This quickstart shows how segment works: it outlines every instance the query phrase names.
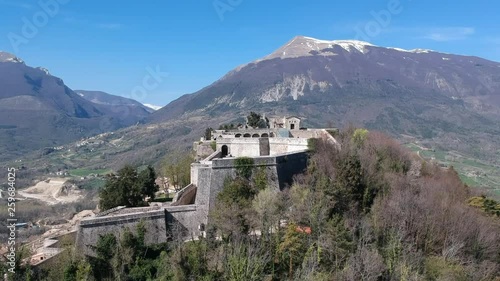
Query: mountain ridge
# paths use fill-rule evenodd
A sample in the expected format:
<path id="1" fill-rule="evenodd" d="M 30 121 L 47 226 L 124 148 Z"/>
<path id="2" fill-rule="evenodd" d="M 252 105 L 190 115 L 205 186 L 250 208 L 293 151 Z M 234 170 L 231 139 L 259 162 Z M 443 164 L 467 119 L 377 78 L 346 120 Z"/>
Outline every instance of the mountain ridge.
<path id="1" fill-rule="evenodd" d="M 380 48 L 384 52 L 395 52 L 392 54 L 399 54 L 403 53 L 403 59 L 414 60 L 415 56 L 419 56 L 423 55 L 427 56 L 427 64 L 438 58 L 444 61 L 448 61 L 451 59 L 445 56 L 452 56 L 462 61 L 468 60 L 473 64 L 480 64 L 481 62 L 489 64 L 495 64 L 496 67 L 500 68 L 500 63 L 495 62 L 472 56 L 453 55 L 430 50 L 417 49 L 411 50 L 407 50 L 391 47 L 389 48 L 379 47 L 366 42 L 366 46 L 380 52 Z M 328 41 L 316 39 L 308 37 L 298 36 L 276 51 L 262 58 L 235 68 L 219 79 L 210 85 L 192 94 L 195 95 L 204 92 L 208 88 L 212 87 L 218 83 L 229 79 L 244 68 L 249 68 L 256 67 L 257 64 L 264 63 L 278 59 L 274 54 L 279 53 L 285 47 L 289 47 L 290 42 L 294 42 L 299 39 L 306 40 L 315 40 L 319 41 L 323 44 L 331 45 L 334 42 L 346 42 L 346 40 L 338 40 Z M 346 47 L 343 51 L 338 49 L 335 50 L 323 49 L 321 55 L 317 54 L 308 54 L 308 57 L 323 59 L 329 59 L 329 56 L 334 57 L 339 55 L 343 56 L 350 55 L 345 53 L 350 48 Z M 487 89 L 487 87 L 482 87 L 479 83 L 472 88 L 467 90 L 470 92 L 478 91 Z M 444 87 L 453 88 L 447 83 L 441 83 L 435 79 L 436 86 L 441 87 L 442 88 L 437 90 L 443 90 Z M 177 103 L 190 98 L 188 98 L 191 94 L 180 97 L 176 102 Z M 305 58 L 304 56 L 300 56 L 292 59 L 299 60 Z M 413 65 L 407 70 L 411 71 L 418 66 Z M 298 44 L 301 45 L 305 43 L 299 40 Z M 383 63 L 379 63 L 379 67 L 383 65 Z M 375 73 L 370 73 L 377 76 L 376 70 Z"/>
<path id="2" fill-rule="evenodd" d="M 137 113 L 136 114 L 139 118 L 143 118 L 147 116 L 150 113 L 154 111 L 145 105 L 135 100 L 116 95 L 113 95 L 102 91 L 90 90 L 74 90 L 74 92 L 89 101 L 95 104 L 106 107 L 106 106 L 113 107 L 126 106 L 132 108 L 136 108 Z M 148 114 L 143 114 L 145 113 L 139 111 L 139 109 L 145 110 Z"/>
<path id="3" fill-rule="evenodd" d="M 213 83 L 194 93 L 181 96 L 146 119 L 150 123 L 169 122 L 176 119 L 198 116 L 216 116 L 230 113 L 243 116 L 245 111 L 254 110 L 269 114 L 288 114 L 308 117 L 309 126 L 325 126 L 327 122 L 343 126 L 353 123 L 370 128 L 389 132 L 395 136 L 406 134 L 421 138 L 436 139 L 437 144 L 449 147 L 460 136 L 459 146 L 468 151 L 473 150 L 484 156 L 495 155 L 499 142 L 494 139 L 500 132 L 500 63 L 473 56 L 456 55 L 421 49 L 407 50 L 392 47 L 388 48 L 357 41 L 334 40 L 329 41 L 300 36 L 294 38 L 271 54 L 233 69 Z M 281 58 L 277 55 L 286 49 L 290 57 Z M 481 148 L 472 148 L 475 144 L 481 143 Z M 306 44 L 316 41 L 319 45 Z M 355 48 L 351 43 L 362 49 Z"/>
<path id="4" fill-rule="evenodd" d="M 81 138 L 132 125 L 149 115 L 148 113 L 140 117 L 134 116 L 135 112 L 131 109 L 115 106 L 108 106 L 96 104 L 82 97 L 66 86 L 61 78 L 51 75 L 44 67 L 30 67 L 21 59 L 10 53 L 0 52 L 0 142 L 1 146 L 0 153 L 0 159 L 5 160 L 19 157 L 30 151 L 46 147 L 51 147 L 70 142 Z"/>
<path id="5" fill-rule="evenodd" d="M 249 63 L 238 71 L 234 69 L 213 83 L 192 94 L 183 95 L 149 116 L 140 124 L 97 137 L 90 142 L 77 142 L 43 157 L 31 155 L 31 167 L 51 167 L 61 169 L 88 167 L 92 169 L 118 169 L 126 164 L 141 166 L 147 163 L 155 163 L 158 167 L 166 155 L 190 150 L 190 144 L 200 138 L 207 127 L 217 128 L 221 125 L 244 122 L 244 117 L 253 111 L 268 115 L 294 115 L 302 117 L 302 127 L 335 127 L 340 128 L 353 125 L 387 133 L 416 149 L 427 157 L 434 154 L 440 159 L 456 167 L 464 175 L 468 175 L 468 179 L 481 178 L 481 185 L 494 183 L 500 180 L 495 174 L 500 164 L 500 115 L 498 110 L 500 75 L 498 63 L 470 56 L 459 56 L 430 52 L 419 52 L 409 53 L 387 48 L 370 46 L 370 52 L 364 53 L 337 47 L 332 51 L 338 55 L 314 55 L 303 57 L 282 59 L 278 58 Z M 71 159 L 66 159 L 63 166 L 60 161 L 68 148 L 73 152 Z"/>

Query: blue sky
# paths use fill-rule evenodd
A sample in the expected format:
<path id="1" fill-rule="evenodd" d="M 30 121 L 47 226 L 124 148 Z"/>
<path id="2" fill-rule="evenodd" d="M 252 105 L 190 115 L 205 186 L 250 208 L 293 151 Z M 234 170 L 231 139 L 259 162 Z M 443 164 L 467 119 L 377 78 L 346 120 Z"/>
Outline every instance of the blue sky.
<path id="1" fill-rule="evenodd" d="M 473 1 L 387 0 L 316 1 L 306 0 L 151 0 L 147 1 L 115 0 L 0 0 L 0 50 L 14 53 L 32 66 L 43 66 L 56 76 L 61 77 L 71 89 L 101 90 L 113 94 L 135 98 L 144 103 L 164 105 L 183 94 L 194 92 L 210 84 L 237 66 L 267 55 L 298 34 L 327 40 L 359 38 L 377 45 L 410 49 L 423 48 L 453 53 L 479 56 L 500 62 L 500 1 L 477 0 Z M 151 79 L 151 72 L 157 72 L 156 79 Z M 29 24 L 37 30 L 29 29 Z"/>

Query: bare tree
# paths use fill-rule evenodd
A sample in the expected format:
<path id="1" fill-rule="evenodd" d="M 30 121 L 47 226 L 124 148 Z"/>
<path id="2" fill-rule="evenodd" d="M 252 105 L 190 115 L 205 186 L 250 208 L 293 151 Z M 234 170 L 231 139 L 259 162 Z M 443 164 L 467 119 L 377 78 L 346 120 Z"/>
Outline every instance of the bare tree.
<path id="1" fill-rule="evenodd" d="M 382 274 L 385 269 L 382 256 L 378 252 L 376 249 L 371 249 L 370 247 L 361 245 L 355 253 L 350 257 L 344 270 L 344 280 L 355 281 L 359 280 L 368 281 L 373 281 L 377 280 Z"/>
<path id="2" fill-rule="evenodd" d="M 252 241 L 249 239 L 240 239 L 242 240 L 233 241 L 227 249 L 227 253 L 225 257 L 224 265 L 224 280 L 239 281 L 252 281 L 263 280 L 266 265 L 270 260 L 269 250 L 265 249 L 261 249 L 256 241 Z"/>
<path id="3" fill-rule="evenodd" d="M 269 233 L 278 228 L 280 223 L 280 219 L 283 217 L 284 203 L 283 196 L 279 190 L 275 190 L 271 188 L 266 188 L 258 193 L 252 202 L 252 206 L 256 214 L 255 220 L 261 224 L 259 225 L 262 235 Z"/>

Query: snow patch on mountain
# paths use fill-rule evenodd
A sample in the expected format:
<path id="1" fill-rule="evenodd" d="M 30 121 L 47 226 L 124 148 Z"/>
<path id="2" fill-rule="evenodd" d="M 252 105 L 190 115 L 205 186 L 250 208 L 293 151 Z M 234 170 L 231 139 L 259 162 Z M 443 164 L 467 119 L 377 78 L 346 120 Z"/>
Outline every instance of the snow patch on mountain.
<path id="1" fill-rule="evenodd" d="M 10 53 L 6 52 L 0 51 L 0 62 L 7 62 L 20 63 L 24 64 L 24 61 L 21 59 Z"/>
<path id="2" fill-rule="evenodd" d="M 302 36 L 297 36 L 290 41 L 285 45 L 273 53 L 262 59 L 263 60 L 277 58 L 281 58 L 281 59 L 305 56 L 322 55 L 339 55 L 334 52 L 321 53 L 322 50 L 331 49 L 338 46 L 350 53 L 357 52 L 364 54 L 370 53 L 370 47 L 384 48 L 375 45 L 368 42 L 356 40 L 322 40 L 310 37 Z M 437 51 L 426 49 L 413 49 L 409 50 L 391 47 L 390 49 L 402 52 L 415 53 L 429 53 Z"/>
<path id="3" fill-rule="evenodd" d="M 42 71 L 47 75 L 50 75 L 50 71 L 49 73 L 48 69 L 42 67 L 38 67 L 36 68 Z"/>
<path id="4" fill-rule="evenodd" d="M 276 58 L 280 58 L 282 59 L 299 57 L 304 56 L 311 56 L 325 49 L 330 49 L 339 46 L 347 52 L 359 52 L 364 54 L 369 52 L 369 47 L 377 47 L 374 45 L 367 42 L 356 40 L 322 40 L 310 37 L 301 36 L 297 36 L 275 52 L 263 58 L 263 60 Z M 329 55 L 337 55 L 330 51 Z"/>
<path id="5" fill-rule="evenodd" d="M 157 110 L 161 109 L 163 107 L 161 106 L 150 104 L 144 103 L 146 104 L 142 104 L 145 106 L 156 111 Z"/>
<path id="6" fill-rule="evenodd" d="M 402 52 L 413 53 L 424 53 L 437 52 L 432 50 L 426 49 L 416 49 L 408 50 L 400 48 L 393 47 L 389 47 L 386 49 L 390 49 Z"/>

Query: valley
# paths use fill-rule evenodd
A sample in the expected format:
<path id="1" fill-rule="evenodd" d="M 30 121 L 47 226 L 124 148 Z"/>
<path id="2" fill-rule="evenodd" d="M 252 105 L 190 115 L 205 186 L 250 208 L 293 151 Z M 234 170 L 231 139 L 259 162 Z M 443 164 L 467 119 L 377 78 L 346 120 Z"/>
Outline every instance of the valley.
<path id="1" fill-rule="evenodd" d="M 493 197 L 500 198 L 500 166 L 454 151 L 446 151 L 424 148 L 415 143 L 406 143 L 405 146 L 425 159 L 438 164 L 444 167 L 452 167 L 459 173 L 460 177 L 464 183 L 472 187 L 480 187 L 486 189 Z"/>
<path id="2" fill-rule="evenodd" d="M 173 153 L 189 151 L 192 143 L 198 140 L 205 129 L 231 123 L 242 123 L 249 111 L 257 111 L 268 115 L 293 115 L 301 117 L 305 127 L 342 127 L 357 126 L 389 134 L 426 159 L 431 159 L 445 166 L 453 166 L 467 184 L 486 188 L 498 195 L 499 184 L 498 169 L 500 162 L 500 82 L 499 63 L 473 57 L 441 53 L 430 50 L 408 50 L 381 47 L 361 41 L 345 40 L 330 41 L 301 36 L 297 36 L 271 54 L 236 68 L 215 82 L 197 92 L 180 97 L 158 111 L 152 111 L 137 102 L 98 91 L 66 90 L 72 98 L 95 108 L 95 112 L 120 115 L 122 124 L 117 127 L 99 127 L 101 134 L 87 132 L 74 141 L 52 141 L 53 145 L 39 143 L 23 154 L 12 146 L 11 151 L 17 151 L 15 155 L 3 154 L 2 167 L 16 166 L 24 176 L 20 181 L 21 187 L 28 187 L 40 180 L 61 174 L 70 177 L 85 190 L 102 187 L 104 174 L 117 170 L 126 164 L 142 167 L 153 163 L 158 169 L 167 157 Z M 34 72 L 19 59 L 4 55 L 3 67 L 14 67 Z M 43 79 L 55 79 L 43 71 L 37 74 Z M 3 137 L 9 136 L 9 127 L 5 123 Z M 24 133 L 18 132 L 11 136 L 18 139 Z M 42 84 L 37 91 L 45 91 Z M 28 82 L 33 84 L 36 79 L 31 78 Z"/>
<path id="3" fill-rule="evenodd" d="M 48 72 L 28 67 L 19 59 L 4 55 L 4 60 L 0 65 L 4 70 L 14 69 L 26 77 L 12 84 L 12 79 L 0 79 L 3 89 L 23 87 L 32 92 L 29 96 L 17 96 L 5 91 L 0 96 L 0 107 L 10 108 L 9 116 L 25 116 L 26 112 L 11 105 L 36 101 L 29 117 L 39 119 L 36 123 L 22 118 L 0 124 L 4 132 L 0 140 L 11 153 L 2 153 L 1 166 L 18 168 L 19 195 L 29 202 L 37 201 L 42 204 L 75 206 L 81 202 L 95 208 L 97 192 L 104 186 L 106 174 L 117 171 L 126 164 L 141 168 L 153 164 L 162 176 L 163 163 L 172 155 L 191 151 L 193 143 L 199 140 L 206 128 L 217 128 L 222 125 L 244 123 L 249 111 L 257 111 L 269 116 L 299 116 L 306 128 L 332 128 L 365 127 L 371 131 L 380 131 L 390 135 L 424 159 L 445 167 L 453 167 L 459 174 L 463 182 L 496 198 L 500 197 L 500 106 L 497 101 L 500 93 L 500 64 L 477 58 L 444 54 L 432 51 L 413 51 L 385 48 L 356 41 L 327 41 L 298 36 L 270 55 L 236 68 L 212 84 L 195 93 L 182 96 L 158 111 L 154 111 L 135 101 L 96 91 L 72 90 L 65 86 L 61 79 L 51 76 Z M 54 103 L 52 98 L 45 98 L 59 91 L 64 91 L 67 101 Z M 60 115 L 61 109 L 70 114 L 71 122 L 62 117 L 46 118 Z M 32 143 L 13 142 L 12 139 L 20 139 Z M 29 135 L 38 134 L 39 142 Z M 61 132 L 79 132 L 72 136 Z M 56 88 L 48 86 L 55 82 Z M 57 135 L 67 136 L 58 139 Z"/>
<path id="4" fill-rule="evenodd" d="M 6 281 L 326 281 L 500 281 L 500 53 L 499 2 L 407 0 L 369 1 L 254 1 L 228 0 L 198 1 L 128 1 L 0 0 L 0 172 L 0 279 Z"/>

